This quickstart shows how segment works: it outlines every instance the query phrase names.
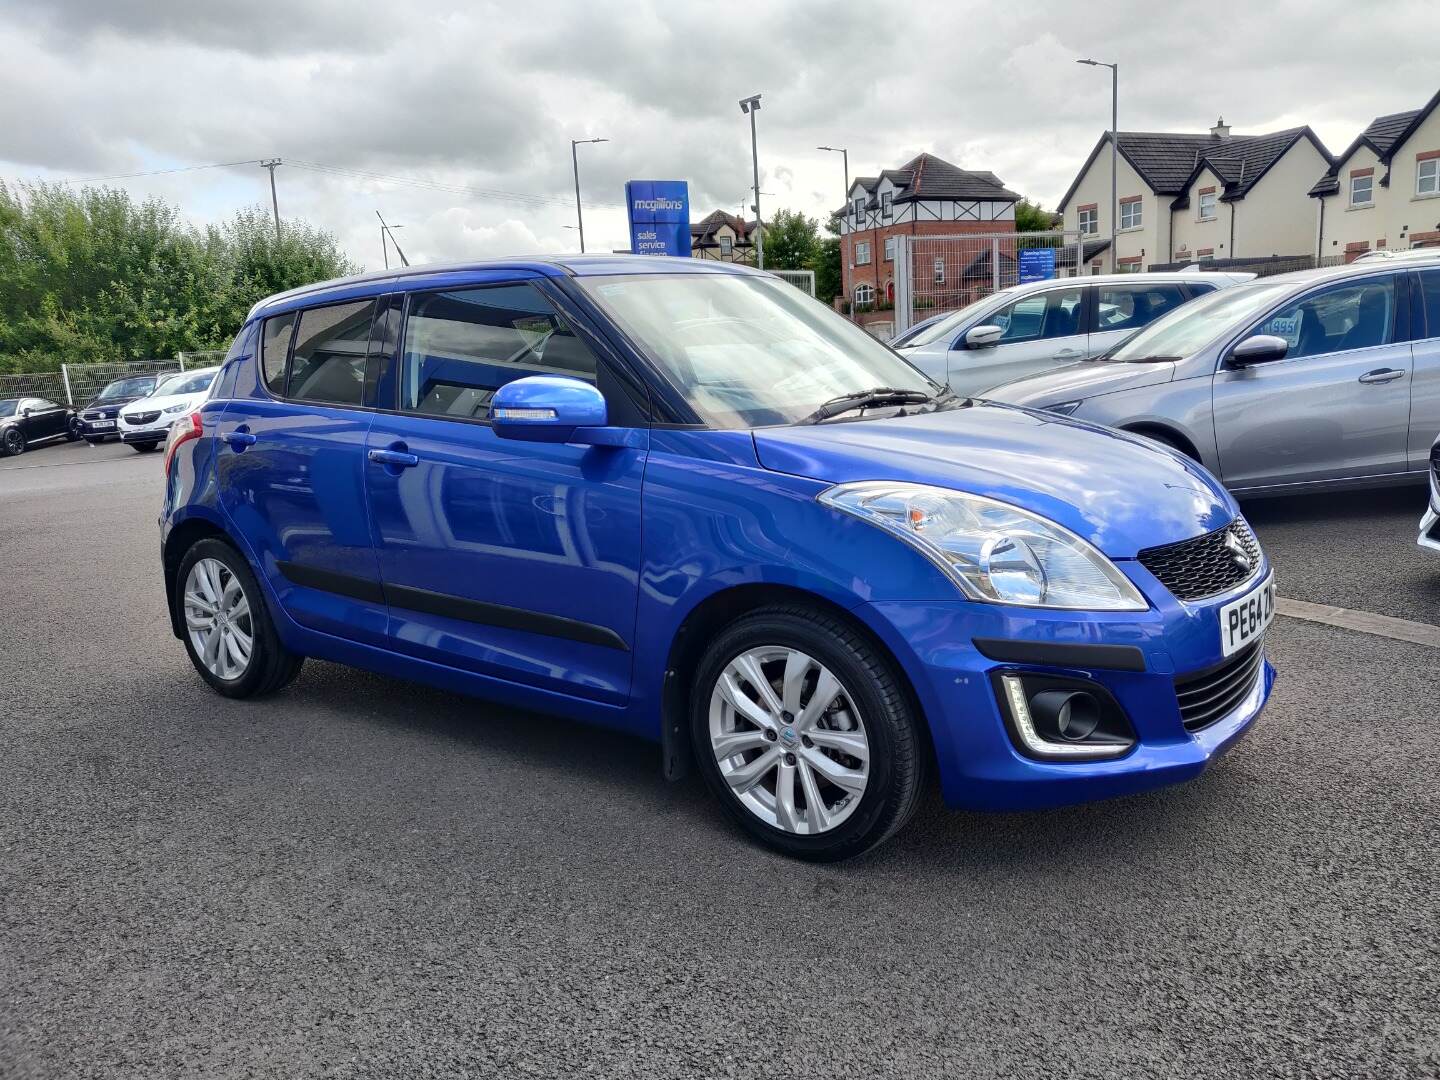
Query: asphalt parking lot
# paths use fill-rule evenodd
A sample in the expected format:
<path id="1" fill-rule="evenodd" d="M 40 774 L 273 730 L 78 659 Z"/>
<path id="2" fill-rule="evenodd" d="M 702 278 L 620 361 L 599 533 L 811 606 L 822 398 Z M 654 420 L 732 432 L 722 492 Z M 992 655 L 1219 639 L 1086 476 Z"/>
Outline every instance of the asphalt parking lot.
<path id="1" fill-rule="evenodd" d="M 157 567 L 160 455 L 78 444 L 0 460 L 0 1077 L 493 1076 L 1433 1077 L 1440 1073 L 1440 730 L 1436 649 L 1280 617 L 1268 637 L 1280 678 L 1270 708 L 1245 741 L 1200 780 L 1180 788 L 1064 811 L 998 817 L 948 813 L 934 799 L 897 840 L 862 860 L 829 868 L 795 864 L 752 847 L 719 819 L 697 778 L 668 786 L 648 744 L 316 662 L 281 696 L 258 704 L 223 701 L 203 686 L 168 629 Z M 1277 565 L 1282 596 L 1440 624 L 1440 562 L 1413 544 L 1424 489 L 1253 503 L 1245 509 Z"/>

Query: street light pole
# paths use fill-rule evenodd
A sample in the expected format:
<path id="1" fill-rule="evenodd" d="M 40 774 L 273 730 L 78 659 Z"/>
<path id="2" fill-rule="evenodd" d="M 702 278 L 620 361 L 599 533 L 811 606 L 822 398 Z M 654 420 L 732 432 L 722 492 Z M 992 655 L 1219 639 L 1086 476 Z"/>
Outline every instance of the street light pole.
<path id="1" fill-rule="evenodd" d="M 749 115 L 752 140 L 752 160 L 755 198 L 754 207 L 756 223 L 757 269 L 764 269 L 763 237 L 763 221 L 761 213 L 760 188 L 758 166 L 758 147 L 755 115 L 760 109 L 761 94 L 756 94 L 738 102 L 742 112 Z"/>
<path id="2" fill-rule="evenodd" d="M 1118 63 L 1107 63 L 1089 59 L 1076 59 L 1077 63 L 1089 66 L 1110 68 L 1112 75 L 1112 122 L 1110 134 L 1111 147 L 1112 185 L 1110 243 L 1112 273 L 1118 270 L 1118 253 L 1116 249 L 1116 236 L 1118 228 Z M 1077 263 L 1077 276 L 1080 269 Z"/>
<path id="3" fill-rule="evenodd" d="M 577 225 L 579 236 L 581 254 L 585 253 L 585 245 L 583 225 L 583 217 L 578 169 L 578 157 L 577 148 L 579 144 L 590 144 L 608 142 L 608 138 L 592 138 L 580 140 L 571 139 L 577 218 Z"/>
<path id="4" fill-rule="evenodd" d="M 821 146 L 816 148 L 823 151 L 840 152 L 842 156 L 845 180 L 845 192 L 847 204 L 849 197 L 848 150 L 845 148 L 838 148 L 827 146 Z"/>
<path id="5" fill-rule="evenodd" d="M 280 223 L 278 212 L 278 200 L 276 192 L 275 170 L 283 161 L 278 158 L 260 162 L 261 166 L 268 169 L 272 196 L 272 209 L 277 242 L 281 239 Z"/>

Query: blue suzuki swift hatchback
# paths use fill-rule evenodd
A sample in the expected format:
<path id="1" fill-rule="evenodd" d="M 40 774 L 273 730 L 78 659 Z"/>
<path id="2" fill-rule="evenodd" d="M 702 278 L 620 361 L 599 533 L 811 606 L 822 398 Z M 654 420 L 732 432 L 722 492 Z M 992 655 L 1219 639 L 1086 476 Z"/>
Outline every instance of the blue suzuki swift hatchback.
<path id="1" fill-rule="evenodd" d="M 488 263 L 368 275 L 295 290 L 257 304 L 229 353 L 210 400 L 170 434 L 161 548 L 173 627 L 202 677 L 222 695 L 245 698 L 279 690 L 314 656 L 644 735 L 659 742 L 667 776 L 696 765 L 730 817 L 765 844 L 805 859 L 839 859 L 879 844 L 907 821 L 933 768 L 950 806 L 990 810 L 1032 809 L 1130 793 L 1193 777 L 1237 739 L 1263 708 L 1275 676 L 1262 651 L 1275 593 L 1268 563 L 1232 499 L 1200 465 L 1141 438 L 1051 414 L 954 397 L 858 328 L 784 282 L 744 268 L 700 261 L 604 256 Z"/>

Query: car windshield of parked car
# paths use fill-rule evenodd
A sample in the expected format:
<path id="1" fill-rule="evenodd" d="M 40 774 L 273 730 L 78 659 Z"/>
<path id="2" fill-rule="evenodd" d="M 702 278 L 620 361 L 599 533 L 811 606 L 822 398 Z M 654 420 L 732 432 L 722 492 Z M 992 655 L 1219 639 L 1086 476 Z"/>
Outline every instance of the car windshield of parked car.
<path id="1" fill-rule="evenodd" d="M 1196 299 L 1164 316 L 1135 333 L 1101 358 L 1108 361 L 1125 362 L 1156 362 L 1182 359 L 1193 354 L 1223 333 L 1249 318 L 1283 294 L 1290 286 L 1284 283 L 1239 286 Z"/>
<path id="2" fill-rule="evenodd" d="M 580 279 L 587 291 L 655 361 L 701 417 L 716 427 L 748 427 L 792 423 L 810 417 L 823 402 L 881 387 L 936 395 L 942 389 L 865 331 L 785 282 L 739 274 L 686 273 Z"/>
<path id="3" fill-rule="evenodd" d="M 927 346 L 951 335 L 963 324 L 986 308 L 995 304 L 1000 297 L 1008 296 L 1011 290 L 1001 290 L 971 304 L 947 316 L 903 336 L 891 344 L 898 348 L 915 348 Z"/>
<path id="4" fill-rule="evenodd" d="M 155 386 L 155 377 L 149 377 L 137 377 L 115 381 L 105 387 L 98 397 L 97 401 L 106 401 L 124 398 L 134 398 L 144 396 Z"/>
<path id="5" fill-rule="evenodd" d="M 11 416 L 15 414 L 18 404 L 18 399 L 0 400 L 0 418 Z"/>
<path id="6" fill-rule="evenodd" d="M 197 373 L 185 373 L 171 377 L 159 385 L 151 396 L 160 397 L 187 395 L 205 391 L 210 385 L 216 373 L 213 369 Z"/>

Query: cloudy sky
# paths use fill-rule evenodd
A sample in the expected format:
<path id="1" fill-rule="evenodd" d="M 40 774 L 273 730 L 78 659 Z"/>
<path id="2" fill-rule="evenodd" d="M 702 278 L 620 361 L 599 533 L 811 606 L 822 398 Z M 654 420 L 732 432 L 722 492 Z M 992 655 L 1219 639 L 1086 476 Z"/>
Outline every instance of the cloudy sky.
<path id="1" fill-rule="evenodd" d="M 281 216 L 300 216 L 335 232 L 353 259 L 369 268 L 382 263 L 376 209 L 393 222 L 412 262 L 511 253 L 576 250 L 569 139 L 605 136 L 610 143 L 580 147 L 588 248 L 608 249 L 628 244 L 622 205 L 626 178 L 688 179 L 694 215 L 742 206 L 750 183 L 749 128 L 736 99 L 761 91 L 760 152 L 764 205 L 820 214 L 844 202 L 840 156 L 815 150 L 819 144 L 848 147 L 852 175 L 873 173 L 927 149 L 964 167 L 993 170 L 1014 190 L 1053 207 L 1109 119 L 1109 73 L 1071 63 L 1079 55 L 1120 61 L 1122 130 L 1205 130 L 1221 113 L 1239 134 L 1308 123 L 1338 153 L 1374 115 L 1416 108 L 1440 87 L 1440 4 L 1432 0 L 1165 3 L 948 0 L 944 3 L 708 2 L 408 0 L 0 0 L 0 176 L 9 181 L 92 177 L 274 157 L 290 162 L 277 171 Z M 176 202 L 197 222 L 224 219 L 238 206 L 269 201 L 265 170 L 249 164 L 107 181 Z"/>

